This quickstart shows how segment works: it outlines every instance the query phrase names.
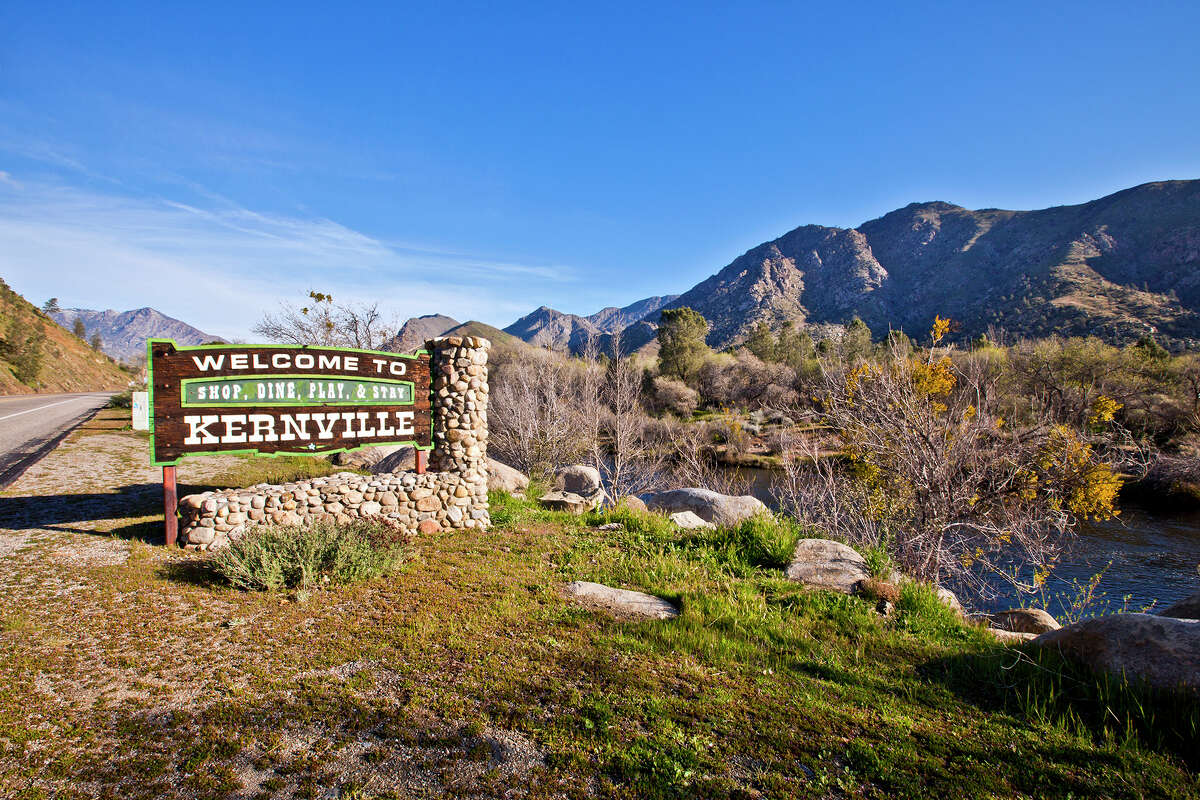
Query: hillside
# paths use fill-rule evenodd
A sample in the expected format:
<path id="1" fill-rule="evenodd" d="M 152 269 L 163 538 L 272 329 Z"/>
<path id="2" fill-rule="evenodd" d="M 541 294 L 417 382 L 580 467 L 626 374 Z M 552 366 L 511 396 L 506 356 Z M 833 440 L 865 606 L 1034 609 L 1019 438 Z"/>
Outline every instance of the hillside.
<path id="1" fill-rule="evenodd" d="M 519 339 L 497 328 L 478 321 L 471 320 L 440 334 L 444 336 L 471 336 L 487 338 L 495 350 L 511 350 L 525 348 L 526 344 Z"/>
<path id="2" fill-rule="evenodd" d="M 402 353 L 410 353 L 423 347 L 427 340 L 443 335 L 447 331 L 460 325 L 458 321 L 450 317 L 439 314 L 433 314 L 411 318 L 406 321 L 393 338 L 382 349 Z"/>
<path id="3" fill-rule="evenodd" d="M 1200 180 L 1149 183 L 1084 204 L 1033 211 L 973 210 L 942 202 L 912 204 L 853 229 L 807 225 L 753 248 L 664 307 L 695 307 L 711 322 L 710 344 L 721 349 L 740 342 L 760 319 L 774 326 L 788 319 L 808 324 L 844 324 L 858 314 L 880 336 L 892 327 L 920 334 L 937 313 L 961 323 L 960 337 L 978 335 L 994 324 L 1014 336 L 1075 335 L 1095 334 L 1114 343 L 1130 342 L 1151 331 L 1174 348 L 1200 349 Z M 657 312 L 626 328 L 623 345 L 634 350 L 653 338 Z"/>
<path id="4" fill-rule="evenodd" d="M 181 345 L 195 345 L 221 340 L 177 319 L 168 316 L 152 308 L 143 308 L 120 312 L 114 310 L 66 309 L 50 314 L 53 320 L 70 332 L 76 320 L 82 320 L 86 333 L 84 338 L 89 341 L 93 335 L 99 335 L 104 351 L 115 358 L 128 362 L 135 362 L 145 357 L 147 338 L 169 338 Z"/>
<path id="5" fill-rule="evenodd" d="M 125 388 L 131 379 L 109 356 L 94 351 L 84 342 L 62 328 L 0 280 L 0 333 L 4 338 L 4 346 L 0 350 L 0 394 L 16 394 L 94 391 Z M 17 376 L 22 372 L 21 363 L 24 359 L 28 365 L 30 351 L 41 354 L 31 362 L 37 365 L 36 376 L 24 382 Z"/>

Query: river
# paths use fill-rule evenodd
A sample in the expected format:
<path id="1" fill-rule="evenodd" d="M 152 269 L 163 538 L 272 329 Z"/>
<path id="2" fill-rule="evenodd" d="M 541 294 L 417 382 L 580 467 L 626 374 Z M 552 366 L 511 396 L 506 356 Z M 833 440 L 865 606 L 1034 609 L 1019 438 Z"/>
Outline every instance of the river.
<path id="1" fill-rule="evenodd" d="M 1163 608 L 1200 590 L 1200 512 L 1162 512 L 1126 505 L 1118 517 L 1110 521 L 1083 523 L 1063 554 L 1048 585 L 1046 610 L 1061 619 L 1064 610 L 1078 595 L 1074 581 L 1083 586 L 1096 574 L 1103 571 L 1089 615 L 1102 612 L 1139 611 L 1157 600 L 1156 608 Z M 774 482 L 774 472 L 762 469 L 741 469 L 741 473 L 752 481 L 752 493 L 771 507 L 776 507 L 771 492 Z M 1013 607 L 1012 597 L 1001 597 L 982 610 L 987 611 Z"/>

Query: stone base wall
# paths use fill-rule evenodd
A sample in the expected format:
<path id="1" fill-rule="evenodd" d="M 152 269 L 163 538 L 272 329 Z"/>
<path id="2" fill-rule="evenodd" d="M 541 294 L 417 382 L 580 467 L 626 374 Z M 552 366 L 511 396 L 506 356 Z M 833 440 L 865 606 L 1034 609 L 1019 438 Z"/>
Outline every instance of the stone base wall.
<path id="1" fill-rule="evenodd" d="M 486 529 L 489 525 L 486 471 L 465 472 L 391 473 L 368 475 L 344 473 L 283 485 L 260 484 L 248 489 L 230 489 L 187 496 L 180 501 L 180 544 L 188 549 L 203 550 L 221 548 L 258 524 L 301 525 L 324 519 L 345 523 L 359 519 L 382 518 L 419 533 L 431 533 L 443 529 Z"/>

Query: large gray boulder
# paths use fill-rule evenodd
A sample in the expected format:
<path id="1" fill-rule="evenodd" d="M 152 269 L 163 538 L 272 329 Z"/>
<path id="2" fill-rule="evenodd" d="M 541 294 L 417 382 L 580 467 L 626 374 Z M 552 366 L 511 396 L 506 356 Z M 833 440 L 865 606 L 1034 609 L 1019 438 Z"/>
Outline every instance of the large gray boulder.
<path id="1" fill-rule="evenodd" d="M 580 514 L 600 507 L 608 499 L 603 487 L 599 471 L 587 465 L 571 465 L 556 469 L 554 489 L 540 498 L 538 502 L 546 508 Z"/>
<path id="2" fill-rule="evenodd" d="M 1159 616 L 1183 619 L 1200 619 L 1200 593 L 1196 593 L 1189 597 L 1177 602 L 1158 612 Z"/>
<path id="3" fill-rule="evenodd" d="M 863 557 L 847 545 L 832 540 L 816 539 L 803 539 L 798 543 L 786 572 L 787 578 L 809 587 L 852 594 L 858 582 L 870 579 L 870 571 Z"/>
<path id="4" fill-rule="evenodd" d="M 577 464 L 558 468 L 555 473 L 555 490 L 577 494 L 581 496 L 588 497 L 603 491 L 602 479 L 599 472 L 596 468 L 585 465 Z"/>
<path id="5" fill-rule="evenodd" d="M 1131 680 L 1141 680 L 1160 689 L 1180 689 L 1200 693 L 1200 621 L 1138 613 L 1106 616 L 1084 620 L 1041 635 L 1031 641 L 1033 645 L 1054 650 L 1069 658 L 1095 669 L 1119 676 L 1123 674 Z"/>
<path id="6" fill-rule="evenodd" d="M 696 488 L 685 488 L 651 494 L 645 497 L 645 503 L 650 510 L 671 513 L 689 511 L 703 519 L 716 525 L 734 525 L 745 519 L 760 513 L 769 513 L 768 508 L 758 499 L 750 495 L 736 496 L 721 494 L 711 490 Z"/>
<path id="7" fill-rule="evenodd" d="M 410 446 L 382 446 L 377 448 L 367 448 L 365 449 L 385 451 L 382 456 L 368 467 L 373 474 L 396 473 L 416 470 L 416 449 Z"/>
<path id="8" fill-rule="evenodd" d="M 615 588 L 593 582 L 577 581 L 567 585 L 565 589 L 567 595 L 582 604 L 604 611 L 620 618 L 651 619 L 668 619 L 678 616 L 678 610 L 672 603 L 657 597 L 640 592 Z"/>
<path id="9" fill-rule="evenodd" d="M 502 491 L 512 495 L 523 495 L 529 484 L 529 477 L 518 470 L 489 457 L 487 461 L 488 473 L 488 491 Z"/>
<path id="10" fill-rule="evenodd" d="M 1061 625 L 1047 612 L 1041 609 L 1029 608 L 1027 609 L 1014 609 L 1003 611 L 990 615 L 989 621 L 995 627 L 1006 631 L 1033 634 L 1040 634 L 1060 629 Z"/>
<path id="11" fill-rule="evenodd" d="M 411 447 L 396 445 L 381 445 L 379 446 L 367 446 L 356 450 L 339 452 L 330 456 L 330 462 L 338 466 L 347 467 L 355 469 L 367 469 L 375 472 L 375 466 L 384 459 L 402 450 L 412 451 Z"/>

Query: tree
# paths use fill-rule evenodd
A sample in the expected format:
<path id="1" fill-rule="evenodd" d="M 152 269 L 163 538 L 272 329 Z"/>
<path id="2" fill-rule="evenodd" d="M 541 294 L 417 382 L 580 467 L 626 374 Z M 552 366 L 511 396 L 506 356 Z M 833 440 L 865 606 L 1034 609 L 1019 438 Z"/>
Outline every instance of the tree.
<path id="1" fill-rule="evenodd" d="M 372 350 L 384 350 L 399 324 L 395 319 L 384 320 L 377 303 L 335 304 L 331 295 L 323 292 L 309 291 L 310 304 L 298 308 L 288 303 L 281 303 L 278 314 L 266 313 L 252 330 L 269 341 L 282 343 L 331 347 L 347 347 Z"/>
<path id="2" fill-rule="evenodd" d="M 693 378 L 705 360 L 712 352 L 705 342 L 709 326 L 702 314 L 688 307 L 663 310 L 657 336 L 660 344 L 659 367 L 662 374 L 679 378 L 687 382 Z"/>
<path id="3" fill-rule="evenodd" d="M 90 339 L 89 343 L 92 350 L 99 352 L 102 347 L 102 340 L 98 333 L 93 333 Z"/>
<path id="4" fill-rule="evenodd" d="M 77 317 L 74 321 L 72 331 L 75 336 L 81 340 L 84 340 L 86 336 L 86 330 L 85 325 L 82 319 Z"/>
<path id="5" fill-rule="evenodd" d="M 865 359 L 870 356 L 872 348 L 872 335 L 870 329 L 863 320 L 855 316 L 846 328 L 841 341 L 843 359 L 849 362 L 853 362 Z"/>
<path id="6" fill-rule="evenodd" d="M 762 361 L 778 361 L 778 342 L 765 322 L 759 320 L 745 343 L 745 347 Z"/>
<path id="7" fill-rule="evenodd" d="M 61 311 L 57 298 L 50 298 L 42 305 L 42 311 L 47 314 L 55 313 Z"/>

